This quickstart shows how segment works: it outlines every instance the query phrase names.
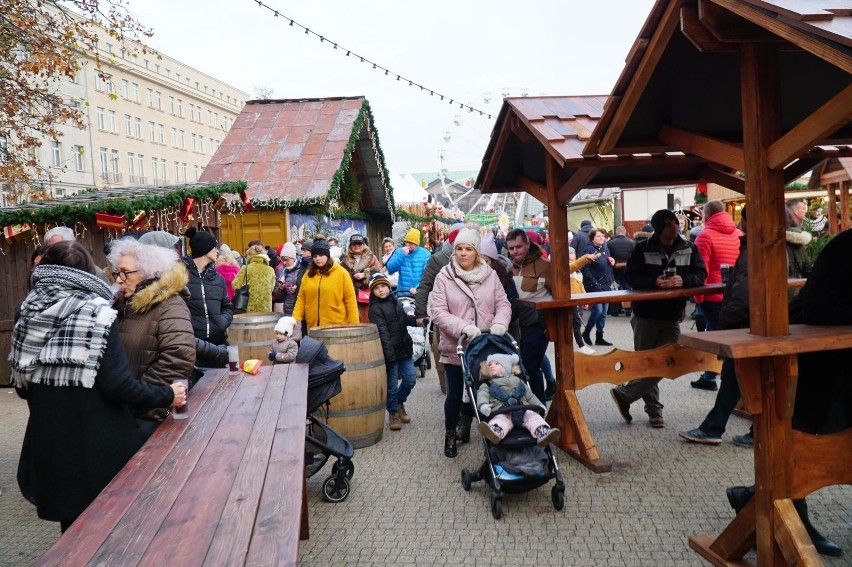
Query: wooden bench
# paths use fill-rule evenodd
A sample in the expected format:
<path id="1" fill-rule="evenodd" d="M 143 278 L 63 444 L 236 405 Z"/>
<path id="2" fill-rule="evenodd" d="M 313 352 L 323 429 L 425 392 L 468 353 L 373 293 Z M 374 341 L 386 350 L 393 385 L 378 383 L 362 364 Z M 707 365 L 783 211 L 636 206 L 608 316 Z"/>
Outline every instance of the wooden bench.
<path id="1" fill-rule="evenodd" d="M 179 420 L 167 419 L 62 537 L 38 560 L 37 565 L 279 565 L 296 565 L 298 558 L 298 540 L 308 536 L 304 460 L 308 370 L 303 364 L 279 365 L 264 365 L 256 376 L 241 372 L 230 374 L 225 369 L 209 371 L 189 394 L 189 419 Z"/>
<path id="2" fill-rule="evenodd" d="M 680 344 L 735 359 L 737 377 L 745 406 L 754 417 L 755 496 L 716 539 L 707 534 L 689 537 L 690 546 L 714 565 L 748 565 L 741 558 L 757 544 L 759 557 L 771 557 L 772 544 L 776 543 L 788 565 L 823 565 L 793 506 L 792 500 L 803 498 L 815 490 L 835 484 L 852 484 L 852 428 L 837 434 L 817 436 L 791 430 L 797 380 L 796 366 L 790 360 L 800 353 L 852 348 L 852 326 L 822 326 L 790 325 L 788 335 L 764 337 L 752 334 L 746 329 L 682 334 Z"/>

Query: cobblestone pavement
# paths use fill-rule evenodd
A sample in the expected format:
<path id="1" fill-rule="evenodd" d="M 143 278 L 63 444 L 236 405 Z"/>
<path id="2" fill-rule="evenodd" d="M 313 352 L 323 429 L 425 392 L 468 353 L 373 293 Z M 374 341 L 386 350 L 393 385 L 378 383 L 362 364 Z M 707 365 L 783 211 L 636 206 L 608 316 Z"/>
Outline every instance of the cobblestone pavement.
<path id="1" fill-rule="evenodd" d="M 727 486 L 753 483 L 753 453 L 733 445 L 729 436 L 747 431 L 749 422 L 732 416 L 723 444 L 715 447 L 688 444 L 678 439 L 676 431 L 698 426 L 714 400 L 714 393 L 690 388 L 690 376 L 661 383 L 666 429 L 650 429 L 640 403 L 632 407 L 633 423 L 628 425 L 620 418 L 605 385 L 590 386 L 579 393 L 580 402 L 601 456 L 613 464 L 613 472 L 596 475 L 557 449 L 557 460 L 567 481 L 565 509 L 556 513 L 550 501 L 550 484 L 524 494 L 504 495 L 502 520 L 490 516 L 489 491 L 485 483 L 474 484 L 470 493 L 461 490 L 460 471 L 480 466 L 484 450 L 476 432 L 470 444 L 461 445 L 457 459 L 443 457 L 443 399 L 434 370 L 419 381 L 406 406 L 414 421 L 398 433 L 386 430 L 379 444 L 356 451 L 352 492 L 346 501 L 332 505 L 321 498 L 321 483 L 330 472 L 330 465 L 308 480 L 310 539 L 300 544 L 300 566 L 467 564 L 471 565 L 678 566 L 709 565 L 688 547 L 687 537 L 701 533 L 719 534 L 733 516 L 723 492 Z M 32 506 L 21 498 L 14 477 L 27 414 L 26 406 L 10 389 L 0 389 L 0 412 L 4 434 L 0 440 L 0 566 L 29 565 L 55 541 L 59 534 L 58 524 L 38 520 Z M 846 550 L 845 557 L 824 562 L 830 567 L 848 565 L 852 546 L 852 493 L 848 487 L 830 487 L 809 497 L 813 523 Z M 606 337 L 621 348 L 632 349 L 632 335 L 626 318 L 608 318 Z"/>

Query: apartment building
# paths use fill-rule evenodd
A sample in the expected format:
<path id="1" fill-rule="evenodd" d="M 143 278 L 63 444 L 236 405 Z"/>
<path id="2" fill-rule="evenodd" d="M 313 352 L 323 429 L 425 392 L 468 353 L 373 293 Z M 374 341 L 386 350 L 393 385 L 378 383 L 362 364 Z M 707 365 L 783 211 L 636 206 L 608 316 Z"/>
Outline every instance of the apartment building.
<path id="1" fill-rule="evenodd" d="M 84 55 L 80 72 L 72 79 L 61 78 L 59 90 L 68 102 L 85 109 L 88 125 L 85 132 L 73 127 L 60 127 L 63 134 L 59 141 L 47 140 L 39 150 L 40 162 L 49 166 L 56 175 L 55 181 L 44 184 L 43 189 L 54 198 L 69 195 L 91 187 L 163 185 L 196 182 L 249 97 L 248 94 L 192 67 L 163 54 L 131 53 L 104 34 L 99 42 L 100 70 L 93 56 Z"/>

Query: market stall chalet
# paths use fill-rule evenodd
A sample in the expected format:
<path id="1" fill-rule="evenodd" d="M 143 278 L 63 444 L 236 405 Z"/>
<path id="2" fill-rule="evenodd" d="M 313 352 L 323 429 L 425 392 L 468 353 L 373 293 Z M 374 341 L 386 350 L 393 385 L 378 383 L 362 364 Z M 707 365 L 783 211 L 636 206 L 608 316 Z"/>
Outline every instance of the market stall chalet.
<path id="1" fill-rule="evenodd" d="M 241 196 L 242 203 L 222 218 L 222 238 L 235 250 L 245 250 L 249 241 L 256 238 L 273 245 L 297 238 L 291 232 L 290 213 L 319 214 L 328 213 L 331 217 L 366 221 L 369 243 L 377 243 L 390 232 L 395 215 L 392 189 L 369 102 L 363 97 L 332 97 L 330 98 L 248 101 L 199 179 L 209 182 L 246 181 L 247 189 Z"/>
<path id="2" fill-rule="evenodd" d="M 836 440 L 836 453 L 821 452 L 804 435 L 791 432 L 792 395 L 796 388 L 789 369 L 795 354 L 807 350 L 852 347 L 852 328 L 832 327 L 830 348 L 820 327 L 789 326 L 787 314 L 784 185 L 828 158 L 852 156 L 852 80 L 852 19 L 845 3 L 828 1 L 756 0 L 657 0 L 628 57 L 626 66 L 596 123 L 586 127 L 585 113 L 571 112 L 572 120 L 545 105 L 527 121 L 509 107 L 520 108 L 518 101 L 506 101 L 477 183 L 486 192 L 526 190 L 550 204 L 551 246 L 559 258 L 567 247 L 563 234 L 564 205 L 580 188 L 605 183 L 620 186 L 619 176 L 634 168 L 637 182 L 678 178 L 684 182 L 714 182 L 745 194 L 749 209 L 750 329 L 725 338 L 715 332 L 683 337 L 681 344 L 734 357 L 744 398 L 755 419 L 755 476 L 757 495 L 717 540 L 704 535 L 690 538 L 690 545 L 715 565 L 747 564 L 741 560 L 756 541 L 758 565 L 822 564 L 790 502 L 828 484 L 852 483 L 848 432 Z M 556 336 L 557 371 L 564 382 L 572 379 L 570 326 Z M 569 296 L 563 266 L 554 263 L 554 304 Z M 793 463 L 807 461 L 807 474 L 799 473 Z M 562 409 L 572 401 L 558 395 Z M 567 147 L 584 157 L 576 160 Z"/>
<path id="3" fill-rule="evenodd" d="M 219 236 L 219 210 L 225 205 L 226 195 L 237 194 L 245 190 L 245 183 L 214 184 L 202 183 L 160 187 L 113 188 L 82 193 L 56 200 L 23 204 L 15 207 L 0 208 L 0 225 L 3 229 L 2 247 L 0 251 L 0 285 L 4 291 L 0 298 L 0 384 L 8 384 L 9 372 L 8 356 L 15 311 L 27 294 L 32 254 L 36 246 L 43 243 L 43 234 L 55 226 L 66 226 L 73 229 L 78 238 L 93 254 L 97 265 L 105 266 L 104 245 L 129 231 L 162 230 L 178 235 L 191 225 Z"/>
<path id="4" fill-rule="evenodd" d="M 828 219 L 828 233 L 834 235 L 842 231 L 852 228 L 852 199 L 850 199 L 850 191 L 852 191 L 852 158 L 834 158 L 825 161 L 814 168 L 808 184 L 809 189 L 825 188 L 827 205 L 824 213 Z"/>

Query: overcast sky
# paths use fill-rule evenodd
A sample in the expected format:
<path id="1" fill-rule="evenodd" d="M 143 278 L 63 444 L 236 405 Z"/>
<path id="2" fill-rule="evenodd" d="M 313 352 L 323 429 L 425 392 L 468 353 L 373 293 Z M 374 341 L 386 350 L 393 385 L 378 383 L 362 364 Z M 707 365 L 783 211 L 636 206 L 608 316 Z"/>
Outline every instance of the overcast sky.
<path id="1" fill-rule="evenodd" d="M 623 67 L 626 56 L 653 4 L 653 0 L 550 0 L 546 1 L 468 0 L 417 2 L 402 0 L 262 0 L 282 15 L 278 17 L 252 0 L 132 0 L 130 10 L 156 33 L 148 44 L 166 54 L 253 95 L 257 86 L 273 89 L 273 99 L 365 95 L 371 105 L 388 167 L 400 173 L 434 171 L 442 166 L 450 171 L 479 169 L 494 121 L 458 108 L 459 102 L 496 115 L 504 92 L 512 96 L 609 94 Z M 393 76 L 398 74 L 457 101 L 453 107 Z M 336 50 L 298 27 L 290 27 L 288 17 L 346 48 Z M 389 77 L 345 53 L 348 49 L 391 70 Z"/>

